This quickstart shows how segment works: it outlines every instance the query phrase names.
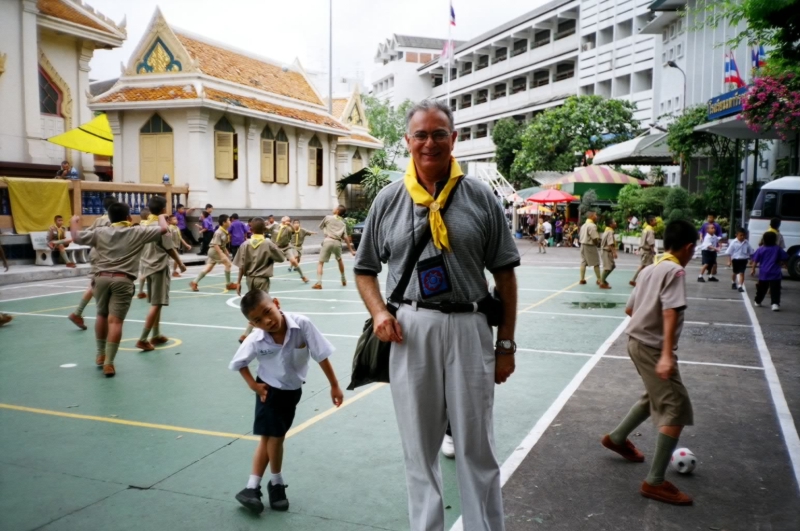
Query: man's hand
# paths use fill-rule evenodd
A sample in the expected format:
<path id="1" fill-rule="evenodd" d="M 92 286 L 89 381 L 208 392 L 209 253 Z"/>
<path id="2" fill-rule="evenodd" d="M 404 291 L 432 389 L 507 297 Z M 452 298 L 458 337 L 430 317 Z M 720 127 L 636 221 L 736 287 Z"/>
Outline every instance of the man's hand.
<path id="1" fill-rule="evenodd" d="M 186 250 L 190 250 L 192 249 L 191 245 L 190 245 L 186 243 L 183 244 Z"/>
<path id="2" fill-rule="evenodd" d="M 662 354 L 657 364 L 655 369 L 656 373 L 661 380 L 666 380 L 670 378 L 675 368 L 675 359 L 671 353 L 662 353 Z"/>
<path id="3" fill-rule="evenodd" d="M 496 384 L 501 384 L 506 382 L 507 380 L 515 370 L 515 355 L 512 353 L 503 353 L 503 351 L 497 351 L 496 354 L 495 381 Z"/>
<path id="4" fill-rule="evenodd" d="M 55 243 L 52 241 L 48 242 L 47 243 L 48 247 L 52 250 L 56 249 L 55 248 Z"/>
<path id="5" fill-rule="evenodd" d="M 260 397 L 260 400 L 263 404 L 266 400 L 268 393 L 269 386 L 264 383 L 256 383 L 253 389 L 256 394 Z"/>
<path id="6" fill-rule="evenodd" d="M 236 290 L 237 296 L 241 296 L 241 283 L 240 281 L 237 285 L 237 289 Z"/>
<path id="7" fill-rule="evenodd" d="M 356 255 L 356 251 L 352 249 L 350 251 L 351 255 L 355 257 Z"/>
<path id="8" fill-rule="evenodd" d="M 402 343 L 403 340 L 401 327 L 399 323 L 396 319 L 388 310 L 384 310 L 377 315 L 374 319 L 374 333 L 382 342 L 393 342 Z"/>
<path id="9" fill-rule="evenodd" d="M 343 392 L 339 385 L 331 386 L 331 390 L 330 392 L 333 404 L 337 408 L 341 406 L 343 402 Z"/>
<path id="10" fill-rule="evenodd" d="M 181 272 L 186 272 L 187 270 L 187 269 L 186 265 L 181 262 L 180 264 L 179 262 L 179 268 Z"/>

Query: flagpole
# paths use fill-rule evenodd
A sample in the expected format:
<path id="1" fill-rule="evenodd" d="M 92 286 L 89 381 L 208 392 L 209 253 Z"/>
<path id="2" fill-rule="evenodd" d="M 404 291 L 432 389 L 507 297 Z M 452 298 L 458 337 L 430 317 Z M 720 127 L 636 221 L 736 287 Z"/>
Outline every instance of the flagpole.
<path id="1" fill-rule="evenodd" d="M 448 5 L 448 42 L 447 49 L 448 53 L 447 62 L 447 106 L 450 107 L 450 84 L 452 72 L 451 63 L 454 54 L 452 53 L 454 52 L 452 44 L 452 25 L 450 20 L 451 14 L 451 9 L 452 5 L 450 2 Z M 456 109 L 450 109 L 454 111 Z"/>
<path id="2" fill-rule="evenodd" d="M 333 107 L 332 103 L 333 97 L 333 83 L 332 60 L 332 11 L 332 1 L 334 0 L 329 0 L 329 63 L 328 96 L 328 113 L 332 115 Z"/>

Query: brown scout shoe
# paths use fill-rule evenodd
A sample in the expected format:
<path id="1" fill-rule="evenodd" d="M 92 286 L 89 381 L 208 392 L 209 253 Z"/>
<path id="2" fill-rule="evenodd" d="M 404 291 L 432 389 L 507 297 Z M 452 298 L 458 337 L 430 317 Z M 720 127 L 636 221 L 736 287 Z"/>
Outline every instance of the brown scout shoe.
<path id="1" fill-rule="evenodd" d="M 580 280 L 579 283 L 580 285 L 584 285 L 587 284 L 586 280 Z"/>
<path id="2" fill-rule="evenodd" d="M 103 372 L 104 376 L 108 378 L 113 377 L 115 376 L 116 372 L 113 364 L 105 364 L 103 367 Z"/>
<path id="3" fill-rule="evenodd" d="M 2 326 L 12 321 L 14 317 L 8 314 L 0 314 L 0 326 Z"/>
<path id="4" fill-rule="evenodd" d="M 76 315 L 73 313 L 68 316 L 69 320 L 82 330 L 87 330 L 87 327 L 85 326 L 84 319 L 80 316 Z"/>
<path id="5" fill-rule="evenodd" d="M 181 276 L 181 274 L 177 271 L 173 271 L 172 276 L 176 278 L 182 277 Z"/>
<path id="6" fill-rule="evenodd" d="M 613 442 L 607 433 L 601 440 L 601 443 L 604 447 L 617 453 L 626 459 L 632 462 L 645 462 L 645 457 L 628 438 L 623 444 L 618 445 Z"/>
<path id="7" fill-rule="evenodd" d="M 342 280 L 342 286 L 347 286 L 347 282 L 346 280 Z"/>
<path id="8" fill-rule="evenodd" d="M 629 285 L 633 287 L 637 286 L 636 285 L 636 282 L 634 281 L 629 281 Z"/>
<path id="9" fill-rule="evenodd" d="M 694 504 L 691 496 L 680 491 L 678 488 L 668 481 L 665 481 L 659 485 L 653 486 L 644 481 L 640 489 L 641 496 L 665 503 L 685 506 Z"/>
<path id="10" fill-rule="evenodd" d="M 317 282 L 319 283 L 315 283 L 312 287 L 312 289 L 321 290 L 322 288 L 322 287 L 321 283 Z"/>
<path id="11" fill-rule="evenodd" d="M 143 299 L 147 298 L 147 296 L 146 292 L 139 292 L 137 296 L 138 299 Z"/>
<path id="12" fill-rule="evenodd" d="M 105 355 L 100 355 L 100 354 L 96 356 L 96 364 L 98 368 L 102 368 L 104 365 L 106 357 Z"/>
<path id="13" fill-rule="evenodd" d="M 194 292 L 198 292 L 199 290 L 197 283 L 193 281 L 192 280 L 189 284 L 190 289 Z"/>
<path id="14" fill-rule="evenodd" d="M 143 351 L 153 351 L 154 349 L 153 345 L 150 342 L 146 341 L 141 341 L 141 340 L 136 343 L 135 347 Z"/>
<path id="15" fill-rule="evenodd" d="M 66 263 L 66 267 L 69 268 L 75 268 L 77 267 L 75 263 L 71 263 L 70 261 L 70 263 Z"/>
<path id="16" fill-rule="evenodd" d="M 235 291 L 238 287 L 239 286 L 235 283 L 229 283 L 227 284 L 226 285 L 226 289 Z"/>
<path id="17" fill-rule="evenodd" d="M 607 283 L 603 282 L 605 283 L 601 283 L 599 287 L 601 288 L 599 289 L 611 289 L 611 286 Z"/>
<path id="18" fill-rule="evenodd" d="M 152 345 L 161 345 L 165 344 L 169 342 L 169 338 L 166 337 L 162 335 L 160 335 L 155 337 L 151 337 L 150 341 L 148 342 Z"/>
<path id="19" fill-rule="evenodd" d="M 301 279 L 304 283 L 308 283 L 309 281 L 310 280 L 306 277 L 301 277 Z"/>

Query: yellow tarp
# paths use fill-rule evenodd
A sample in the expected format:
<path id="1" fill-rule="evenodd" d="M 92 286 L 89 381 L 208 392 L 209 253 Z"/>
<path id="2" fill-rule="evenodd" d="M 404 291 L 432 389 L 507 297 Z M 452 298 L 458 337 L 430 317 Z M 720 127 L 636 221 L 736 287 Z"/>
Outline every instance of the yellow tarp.
<path id="1" fill-rule="evenodd" d="M 12 216 L 15 230 L 17 234 L 27 234 L 31 232 L 45 231 L 53 224 L 53 220 L 56 215 L 62 215 L 67 226 L 72 215 L 69 193 L 69 182 L 65 180 L 53 180 L 12 178 L 2 177 L 8 185 Z"/>
<path id="2" fill-rule="evenodd" d="M 109 157 L 113 156 L 113 135 L 106 114 L 100 114 L 91 121 L 71 130 L 56 136 L 47 139 L 49 142 L 80 151 Z"/>

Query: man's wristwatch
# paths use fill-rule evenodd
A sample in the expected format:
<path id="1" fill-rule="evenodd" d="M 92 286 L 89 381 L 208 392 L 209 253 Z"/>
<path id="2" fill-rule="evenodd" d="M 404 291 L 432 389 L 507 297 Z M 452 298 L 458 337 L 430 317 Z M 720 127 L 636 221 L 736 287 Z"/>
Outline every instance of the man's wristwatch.
<path id="1" fill-rule="evenodd" d="M 516 352 L 517 347 L 516 343 L 512 340 L 508 339 L 502 340 L 497 340 L 495 346 L 495 350 L 506 351 L 503 353 L 512 353 L 512 354 Z"/>

